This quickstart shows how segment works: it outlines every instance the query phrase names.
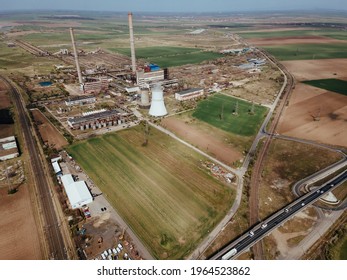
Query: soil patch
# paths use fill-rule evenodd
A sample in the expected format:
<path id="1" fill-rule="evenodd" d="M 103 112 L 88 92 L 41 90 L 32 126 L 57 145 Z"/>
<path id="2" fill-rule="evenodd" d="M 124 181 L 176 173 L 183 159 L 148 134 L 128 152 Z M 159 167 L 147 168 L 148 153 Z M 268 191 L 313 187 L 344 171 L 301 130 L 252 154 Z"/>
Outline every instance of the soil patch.
<path id="1" fill-rule="evenodd" d="M 294 102 L 289 104 L 284 113 L 280 121 L 278 132 L 286 135 L 325 143 L 333 145 L 346 146 L 347 132 L 346 126 L 347 124 L 347 97 L 339 94 L 330 92 L 304 85 L 303 85 L 294 89 L 293 96 Z M 319 119 L 319 121 L 315 121 L 314 118 Z"/>
<path id="2" fill-rule="evenodd" d="M 40 250 L 40 245 L 39 238 L 33 213 L 28 189 L 28 185 L 22 185 L 17 193 L 10 195 L 7 194 L 7 188 L 0 188 L 0 210 L 2 214 L 0 221 L 0 229 L 1 227 L 0 236 L 0 259 L 5 260 L 5 259 L 14 260 L 35 260 L 42 259 L 43 257 Z"/>
<path id="3" fill-rule="evenodd" d="M 204 131 L 200 130 L 192 125 L 173 117 L 169 117 L 171 118 L 166 118 L 162 121 L 162 125 L 169 130 L 175 133 L 179 137 L 190 143 L 200 149 L 214 155 L 217 159 L 225 163 L 230 165 L 234 162 L 242 158 L 242 154 L 238 151 L 232 148 L 226 143 L 216 138 L 211 135 L 205 133 Z"/>
<path id="4" fill-rule="evenodd" d="M 63 137 L 60 133 L 43 114 L 38 110 L 32 110 L 32 113 L 39 130 L 39 131 L 44 143 L 48 143 L 49 145 L 54 147 L 59 150 L 60 149 L 64 146 L 68 144 L 67 140 Z"/>

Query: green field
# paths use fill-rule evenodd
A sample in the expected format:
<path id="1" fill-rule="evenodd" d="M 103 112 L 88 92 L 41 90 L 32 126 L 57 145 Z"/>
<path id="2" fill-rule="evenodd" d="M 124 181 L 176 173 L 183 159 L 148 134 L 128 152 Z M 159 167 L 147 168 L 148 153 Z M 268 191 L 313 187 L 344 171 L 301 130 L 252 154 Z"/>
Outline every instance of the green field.
<path id="1" fill-rule="evenodd" d="M 210 52 L 206 52 L 200 49 L 196 48 L 170 47 L 166 47 L 156 46 L 155 47 L 141 48 L 136 48 L 136 58 L 148 59 L 152 63 L 158 64 L 161 68 L 178 66 L 188 64 L 193 64 L 202 62 L 206 60 L 212 60 L 223 56 L 218 53 Z M 130 56 L 130 48 L 108 48 L 112 51 L 118 52 L 125 55 Z"/>
<path id="2" fill-rule="evenodd" d="M 216 127 L 228 132 L 243 136 L 250 136 L 255 135 L 260 127 L 262 122 L 265 117 L 267 110 L 266 108 L 258 105 L 254 105 L 254 114 L 251 114 L 252 107 L 251 103 L 221 94 L 216 94 L 205 100 L 200 102 L 192 116 L 198 119 L 208 123 Z M 237 105 L 238 107 L 238 115 L 234 114 Z M 220 117 L 223 109 L 223 119 Z"/>
<path id="3" fill-rule="evenodd" d="M 318 59 L 341 58 L 347 58 L 347 43 L 342 43 L 340 44 L 295 44 L 279 46 L 270 46 L 262 47 L 278 59 L 282 61 L 291 60 L 297 60 Z"/>
<path id="4" fill-rule="evenodd" d="M 4 70 L 5 71 L 17 69 L 20 71 L 26 72 L 26 74 L 29 74 L 28 69 L 24 69 L 29 67 L 37 73 L 45 74 L 50 72 L 53 69 L 52 64 L 54 63 L 58 64 L 60 61 L 53 59 L 49 60 L 44 57 L 36 57 L 32 55 L 19 47 L 9 48 L 6 43 L 0 42 L 0 71 Z"/>
<path id="5" fill-rule="evenodd" d="M 297 29 L 299 30 L 276 31 L 272 31 L 270 30 L 267 32 L 252 32 L 238 33 L 240 36 L 246 39 L 257 38 L 275 38 L 296 37 L 317 36 L 322 36 L 336 39 L 341 40 L 347 40 L 347 33 L 344 31 L 339 31 L 335 29 L 311 29 L 303 30 Z"/>
<path id="6" fill-rule="evenodd" d="M 318 79 L 320 80 L 316 80 L 304 81 L 303 83 L 316 87 L 324 89 L 345 95 L 347 95 L 347 81 L 336 79 Z"/>
<path id="7" fill-rule="evenodd" d="M 220 221 L 230 207 L 233 201 L 234 194 L 229 187 L 218 181 L 200 166 L 200 160 L 206 160 L 187 147 L 155 129 L 151 127 L 148 145 L 143 147 L 144 137 L 144 127 L 140 125 L 131 129 L 122 131 L 116 134 L 109 134 L 78 143 L 69 147 L 68 151 L 83 168 L 105 195 L 109 201 L 151 251 L 154 257 L 161 259 L 181 259 L 188 255 L 196 246 L 214 225 Z"/>

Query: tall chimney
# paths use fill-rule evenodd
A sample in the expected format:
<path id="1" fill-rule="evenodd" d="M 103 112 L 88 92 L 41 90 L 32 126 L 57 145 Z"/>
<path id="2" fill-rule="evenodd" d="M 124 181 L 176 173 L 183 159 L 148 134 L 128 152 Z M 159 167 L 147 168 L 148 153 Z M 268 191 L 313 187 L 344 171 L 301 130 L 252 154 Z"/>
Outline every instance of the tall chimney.
<path id="1" fill-rule="evenodd" d="M 129 27 L 130 39 L 131 54 L 132 66 L 132 71 L 135 75 L 136 71 L 136 66 L 135 49 L 134 40 L 133 27 L 132 18 L 132 14 L 130 11 L 128 14 Z"/>
<path id="2" fill-rule="evenodd" d="M 76 66 L 77 71 L 78 75 L 78 77 L 80 85 L 84 84 L 83 83 L 82 75 L 81 72 L 79 64 L 78 55 L 75 43 L 74 37 L 73 28 L 70 28 L 70 32 L 72 43 L 74 54 Z"/>

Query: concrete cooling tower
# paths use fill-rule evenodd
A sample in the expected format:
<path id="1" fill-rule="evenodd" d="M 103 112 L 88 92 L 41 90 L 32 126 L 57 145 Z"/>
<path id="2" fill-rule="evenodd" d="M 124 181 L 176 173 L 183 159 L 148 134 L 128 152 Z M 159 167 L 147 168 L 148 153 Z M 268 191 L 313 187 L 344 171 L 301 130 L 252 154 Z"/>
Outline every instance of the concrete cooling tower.
<path id="1" fill-rule="evenodd" d="M 139 103 L 140 108 L 147 109 L 151 108 L 150 107 L 149 94 L 149 90 L 147 89 L 142 89 L 140 95 L 141 93 L 141 98 L 140 105 Z"/>
<path id="2" fill-rule="evenodd" d="M 161 87 L 159 84 L 155 84 L 152 90 L 152 97 L 151 106 L 149 112 L 150 115 L 152 116 L 159 117 L 167 115 L 167 111 L 164 103 L 163 92 Z"/>

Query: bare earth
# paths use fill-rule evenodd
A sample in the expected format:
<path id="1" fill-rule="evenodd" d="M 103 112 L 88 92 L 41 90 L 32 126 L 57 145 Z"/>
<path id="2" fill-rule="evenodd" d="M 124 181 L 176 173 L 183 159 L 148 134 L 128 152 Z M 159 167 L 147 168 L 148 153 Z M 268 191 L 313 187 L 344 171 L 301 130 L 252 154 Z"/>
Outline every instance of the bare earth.
<path id="1" fill-rule="evenodd" d="M 1 81 L 0 83 L 0 110 L 2 109 L 6 109 L 11 107 L 11 100 L 6 87 Z M 14 135 L 14 125 L 12 124 L 0 124 L 0 138 L 2 138 Z"/>
<path id="2" fill-rule="evenodd" d="M 162 125 L 169 130 L 175 133 L 179 137 L 190 143 L 200 149 L 210 154 L 213 154 L 215 158 L 229 165 L 238 160 L 242 159 L 242 155 L 239 151 L 234 150 L 228 145 L 222 141 L 217 139 L 211 135 L 207 134 L 193 126 L 188 124 L 183 121 L 173 117 L 162 119 Z"/>
<path id="3" fill-rule="evenodd" d="M 296 86 L 293 92 L 289 105 L 285 110 L 279 124 L 278 132 L 286 135 L 325 143 L 334 145 L 347 146 L 347 96 L 317 88 L 297 82 Z M 345 79 L 347 75 L 344 70 L 347 66 L 347 60 L 333 59 L 328 60 L 284 62 L 290 72 L 293 73 L 297 81 L 309 79 L 332 78 L 336 78 Z M 320 121 L 314 121 L 313 118 L 318 116 L 320 114 Z"/>
<path id="4" fill-rule="evenodd" d="M 306 80 L 325 79 L 330 78 L 343 79 L 347 79 L 347 71 L 346 73 L 347 65 L 347 59 L 322 59 L 320 60 L 312 60 L 290 61 L 286 61 L 282 62 L 286 67 L 295 77 L 299 81 Z"/>
<path id="5" fill-rule="evenodd" d="M 10 195 L 7 194 L 7 188 L 0 188 L 0 210 L 1 214 L 0 225 L 0 259 L 3 260 L 7 259 L 12 260 L 38 260 L 43 258 L 41 254 L 39 238 L 29 196 L 28 186 L 22 185 L 17 193 Z"/>
<path id="6" fill-rule="evenodd" d="M 39 131 L 44 142 L 48 142 L 49 145 L 53 145 L 56 149 L 60 149 L 69 143 L 66 140 L 60 133 L 43 114 L 38 110 L 33 110 L 32 112 L 36 123 L 37 123 L 39 130 Z"/>
<path id="7" fill-rule="evenodd" d="M 300 44 L 311 44 L 332 43 L 339 43 L 343 42 L 343 41 L 335 39 L 322 36 L 293 36 L 289 37 L 267 38 L 259 38 L 247 39 L 247 43 L 259 46 L 270 46 L 281 45 Z"/>

